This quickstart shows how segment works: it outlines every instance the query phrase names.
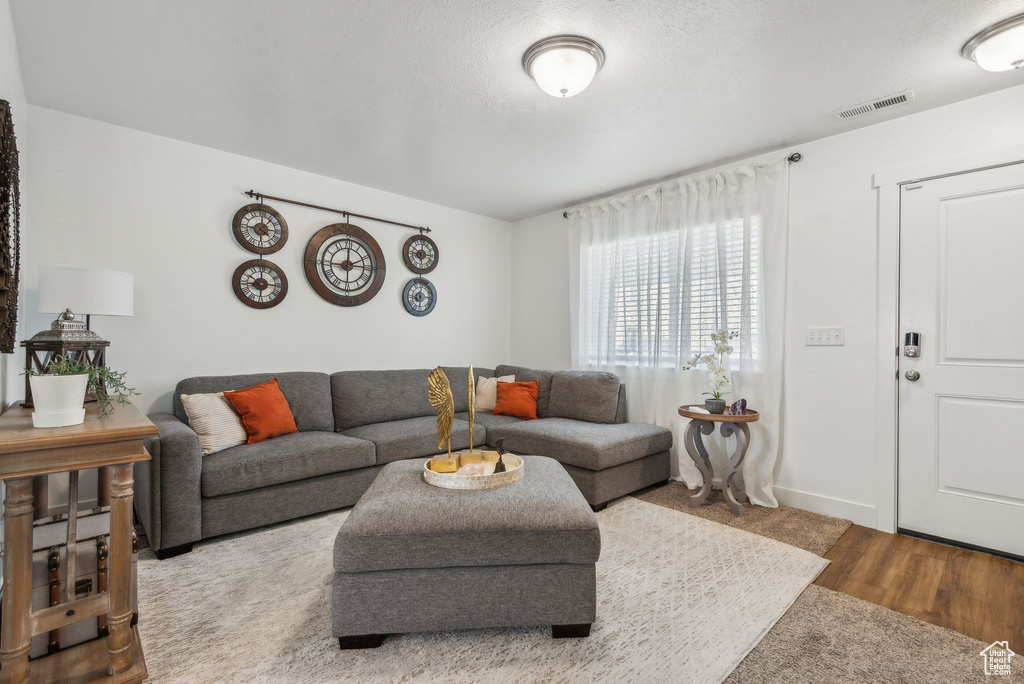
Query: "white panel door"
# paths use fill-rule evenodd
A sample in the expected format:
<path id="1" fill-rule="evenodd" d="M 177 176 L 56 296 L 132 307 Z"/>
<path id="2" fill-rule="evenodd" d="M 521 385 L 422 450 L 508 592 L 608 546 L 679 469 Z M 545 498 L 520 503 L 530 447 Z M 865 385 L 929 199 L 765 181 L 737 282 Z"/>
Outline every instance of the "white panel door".
<path id="1" fill-rule="evenodd" d="M 898 524 L 900 528 L 1024 557 L 1024 163 L 903 186 L 901 192 Z M 916 358 L 903 355 L 904 333 L 920 332 L 920 355 Z"/>

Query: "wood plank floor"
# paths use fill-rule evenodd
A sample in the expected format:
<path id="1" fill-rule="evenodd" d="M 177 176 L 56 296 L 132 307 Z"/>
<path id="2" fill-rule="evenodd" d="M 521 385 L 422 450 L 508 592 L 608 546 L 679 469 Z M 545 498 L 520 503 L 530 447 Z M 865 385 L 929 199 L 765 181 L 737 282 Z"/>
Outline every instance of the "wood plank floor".
<path id="1" fill-rule="evenodd" d="M 825 556 L 832 562 L 814 583 L 962 633 L 987 643 L 1009 639 L 1011 644 L 1024 644 L 1024 564 L 984 553 L 966 550 L 901 535 L 894 535 L 853 524 Z"/>

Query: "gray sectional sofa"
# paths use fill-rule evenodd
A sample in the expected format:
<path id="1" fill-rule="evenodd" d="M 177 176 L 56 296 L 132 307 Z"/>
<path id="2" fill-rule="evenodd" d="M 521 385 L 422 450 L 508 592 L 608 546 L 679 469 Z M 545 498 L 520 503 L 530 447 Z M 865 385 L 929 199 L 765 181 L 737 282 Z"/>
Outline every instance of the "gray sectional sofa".
<path id="1" fill-rule="evenodd" d="M 353 505 L 373 482 L 380 469 L 388 462 L 437 454 L 436 413 L 427 400 L 425 369 L 410 370 L 270 373 L 187 378 L 178 383 L 173 396 L 173 413 L 149 416 L 160 429 L 160 435 L 146 443 L 153 459 L 135 465 L 135 501 L 137 513 L 158 556 L 167 557 L 185 552 L 198 540 Z M 517 381 L 539 380 L 538 420 L 529 421 L 477 412 L 473 446 L 501 445 L 510 452 L 548 456 L 559 461 L 596 511 L 615 498 L 668 479 L 672 433 L 654 425 L 627 422 L 624 387 L 614 374 L 577 371 L 540 371 L 512 366 L 499 366 L 495 369 L 475 369 L 476 376 L 515 375 Z M 241 389 L 275 378 L 290 404 L 299 432 L 251 445 L 242 445 L 202 457 L 198 436 L 191 429 L 179 395 Z M 450 380 L 457 413 L 452 433 L 452 449 L 469 448 L 467 367 L 444 368 Z"/>

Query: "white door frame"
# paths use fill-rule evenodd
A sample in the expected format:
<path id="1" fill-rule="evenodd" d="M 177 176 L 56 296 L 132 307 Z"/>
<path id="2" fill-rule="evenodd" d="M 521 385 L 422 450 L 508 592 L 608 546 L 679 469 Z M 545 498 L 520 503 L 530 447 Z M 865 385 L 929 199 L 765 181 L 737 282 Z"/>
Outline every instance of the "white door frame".
<path id="1" fill-rule="evenodd" d="M 1024 162 L 1024 144 L 998 148 L 876 172 L 873 176 L 873 186 L 878 192 L 878 215 L 877 346 L 879 363 L 876 390 L 876 444 L 875 453 L 876 509 L 876 529 L 894 534 L 897 528 L 898 386 L 897 379 L 899 338 L 900 192 L 902 185 L 947 176 Z"/>

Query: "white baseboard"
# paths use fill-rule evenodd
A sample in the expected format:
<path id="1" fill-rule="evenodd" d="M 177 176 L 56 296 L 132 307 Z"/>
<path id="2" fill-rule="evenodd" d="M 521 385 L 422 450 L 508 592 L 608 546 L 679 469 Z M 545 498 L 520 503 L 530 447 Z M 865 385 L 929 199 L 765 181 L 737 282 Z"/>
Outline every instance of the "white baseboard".
<path id="1" fill-rule="evenodd" d="M 875 529 L 877 521 L 877 512 L 874 506 L 844 500 L 776 486 L 773 490 L 778 501 L 782 505 L 849 520 L 856 524 Z"/>

